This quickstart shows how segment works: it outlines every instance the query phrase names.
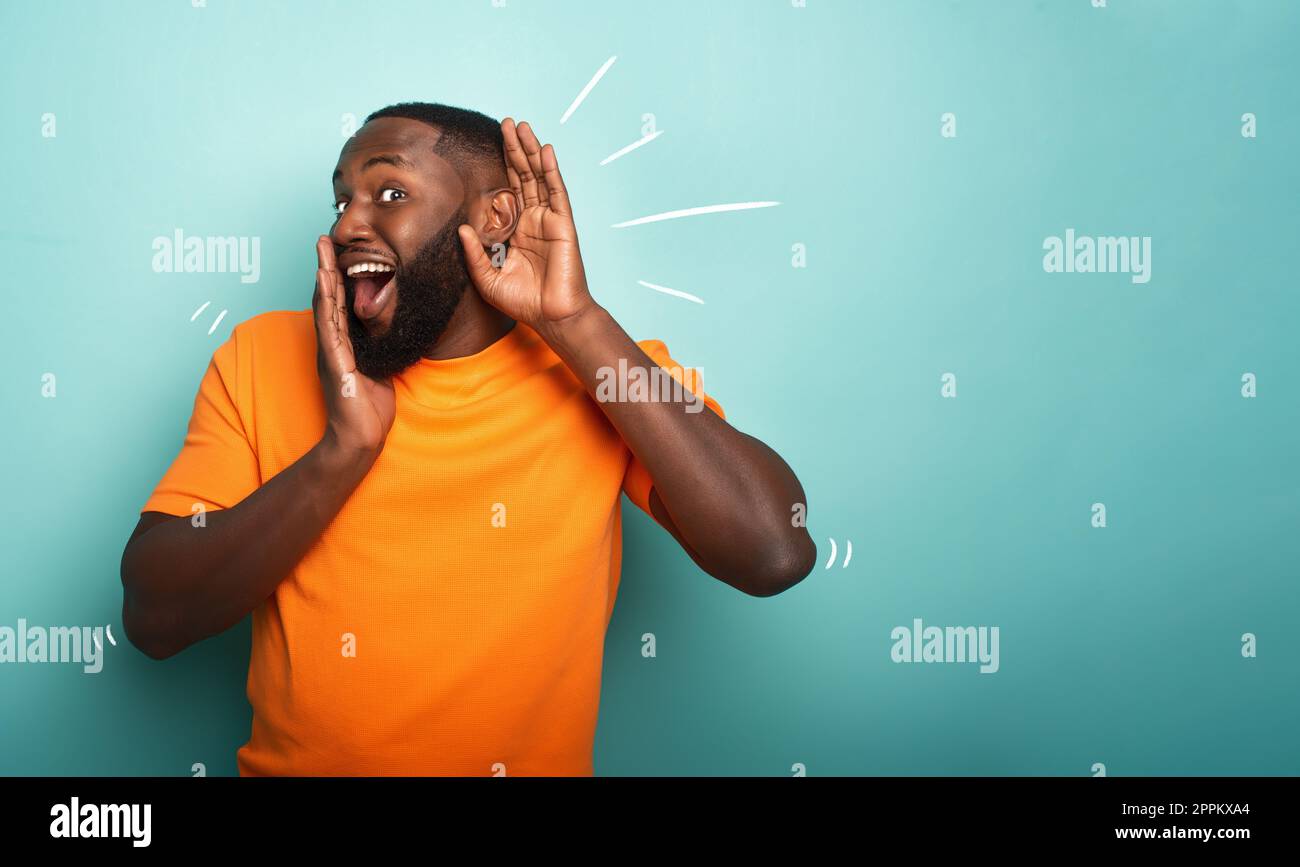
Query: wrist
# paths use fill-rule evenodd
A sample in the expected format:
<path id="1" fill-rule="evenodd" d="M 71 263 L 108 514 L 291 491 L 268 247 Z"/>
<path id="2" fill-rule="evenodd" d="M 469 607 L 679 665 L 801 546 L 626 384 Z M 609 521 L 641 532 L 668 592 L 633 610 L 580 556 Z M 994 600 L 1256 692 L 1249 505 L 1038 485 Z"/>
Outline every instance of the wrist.
<path id="1" fill-rule="evenodd" d="M 609 317 L 608 312 L 593 300 L 579 310 L 559 319 L 543 321 L 535 329 L 557 354 L 564 356 L 567 350 L 582 345 L 601 320 Z"/>
<path id="2" fill-rule="evenodd" d="M 327 428 L 325 433 L 314 449 L 321 467 L 329 477 L 363 477 L 378 457 L 381 449 L 372 449 L 347 444 L 331 429 Z"/>

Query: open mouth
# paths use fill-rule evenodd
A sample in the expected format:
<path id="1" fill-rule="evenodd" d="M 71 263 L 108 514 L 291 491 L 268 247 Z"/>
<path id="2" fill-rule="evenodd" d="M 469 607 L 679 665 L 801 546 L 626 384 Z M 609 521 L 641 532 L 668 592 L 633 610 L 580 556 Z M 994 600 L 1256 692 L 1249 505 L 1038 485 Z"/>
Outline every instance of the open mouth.
<path id="1" fill-rule="evenodd" d="M 356 263 L 347 269 L 344 278 L 345 288 L 351 291 L 353 299 L 353 310 L 362 321 L 369 321 L 377 318 L 386 307 L 395 293 L 395 272 L 392 266 L 382 263 L 372 262 Z"/>

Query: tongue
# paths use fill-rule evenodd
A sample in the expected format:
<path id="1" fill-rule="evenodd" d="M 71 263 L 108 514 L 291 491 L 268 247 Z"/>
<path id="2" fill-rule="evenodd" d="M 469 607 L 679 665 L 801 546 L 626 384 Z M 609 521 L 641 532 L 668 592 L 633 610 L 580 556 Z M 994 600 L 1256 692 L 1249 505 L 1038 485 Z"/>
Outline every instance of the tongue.
<path id="1" fill-rule="evenodd" d="M 371 275 L 360 276 L 355 279 L 354 311 L 358 317 L 364 320 L 372 318 L 378 313 L 378 307 L 375 303 L 376 298 L 392 277 L 391 272 Z"/>

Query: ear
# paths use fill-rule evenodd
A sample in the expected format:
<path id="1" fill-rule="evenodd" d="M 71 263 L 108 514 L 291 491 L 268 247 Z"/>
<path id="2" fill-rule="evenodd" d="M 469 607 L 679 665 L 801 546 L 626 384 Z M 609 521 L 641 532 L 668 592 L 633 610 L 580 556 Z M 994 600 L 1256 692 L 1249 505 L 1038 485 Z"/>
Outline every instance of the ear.
<path id="1" fill-rule="evenodd" d="M 522 208 L 522 203 L 518 195 L 508 186 L 489 191 L 479 201 L 477 216 L 471 212 L 471 224 L 477 233 L 485 248 L 491 248 L 494 244 L 507 242 L 517 228 Z"/>

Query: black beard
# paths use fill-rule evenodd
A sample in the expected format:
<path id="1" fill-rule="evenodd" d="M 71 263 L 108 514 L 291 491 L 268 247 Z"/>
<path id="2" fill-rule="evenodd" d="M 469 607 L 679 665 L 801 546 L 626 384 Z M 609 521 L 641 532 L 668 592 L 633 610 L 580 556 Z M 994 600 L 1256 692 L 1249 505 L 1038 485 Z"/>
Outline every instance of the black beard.
<path id="1" fill-rule="evenodd" d="M 409 262 L 398 265 L 393 279 L 397 281 L 397 299 L 391 323 L 385 333 L 371 335 L 353 309 L 355 291 L 345 283 L 346 309 L 352 346 L 357 370 L 366 377 L 377 380 L 386 380 L 408 368 L 432 351 L 460 302 L 469 280 L 468 272 L 457 228 L 467 219 L 467 210 L 463 207 Z"/>

